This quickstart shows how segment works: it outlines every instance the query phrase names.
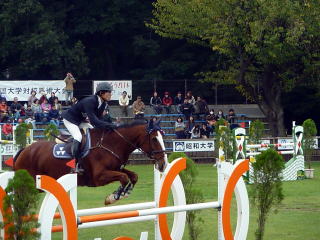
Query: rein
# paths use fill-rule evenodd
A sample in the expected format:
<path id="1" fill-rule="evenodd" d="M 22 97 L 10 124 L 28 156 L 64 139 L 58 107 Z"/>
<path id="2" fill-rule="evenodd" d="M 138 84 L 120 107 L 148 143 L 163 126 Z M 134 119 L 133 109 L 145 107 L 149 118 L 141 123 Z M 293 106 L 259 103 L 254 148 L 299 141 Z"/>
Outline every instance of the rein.
<path id="1" fill-rule="evenodd" d="M 101 148 L 109 152 L 113 155 L 120 160 L 121 160 L 118 154 L 117 154 L 108 148 L 106 147 L 102 144 L 104 136 L 105 130 L 103 130 L 102 133 L 102 135 L 100 139 L 96 144 L 95 146 L 90 148 L 90 150 L 96 149 L 97 148 Z"/>

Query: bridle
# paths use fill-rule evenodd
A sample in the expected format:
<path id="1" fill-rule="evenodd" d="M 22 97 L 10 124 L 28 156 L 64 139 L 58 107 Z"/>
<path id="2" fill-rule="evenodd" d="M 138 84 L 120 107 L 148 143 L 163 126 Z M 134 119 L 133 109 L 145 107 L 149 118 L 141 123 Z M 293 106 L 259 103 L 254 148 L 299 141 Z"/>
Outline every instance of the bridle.
<path id="1" fill-rule="evenodd" d="M 156 155 L 159 153 L 163 153 L 166 151 L 164 150 L 152 150 L 148 152 L 147 152 L 142 149 L 137 145 L 134 144 L 119 132 L 119 131 L 115 129 L 111 130 L 113 131 L 120 137 L 128 144 L 134 148 L 135 150 L 137 149 L 148 156 L 150 159 L 154 160 L 157 165 L 160 162 L 161 158 L 157 158 Z M 120 160 L 121 160 L 118 154 L 117 154 L 108 147 L 107 147 L 103 145 L 104 133 L 105 135 L 105 130 L 103 130 L 102 133 L 100 140 L 96 143 L 96 145 L 90 148 L 90 150 L 97 149 L 95 148 L 100 148 L 110 153 Z M 149 145 L 150 147 L 151 145 L 151 135 L 147 130 L 147 134 L 146 137 L 148 137 Z M 144 140 L 142 144 L 145 142 Z M 126 165 L 126 164 L 127 163 L 123 164 Z"/>

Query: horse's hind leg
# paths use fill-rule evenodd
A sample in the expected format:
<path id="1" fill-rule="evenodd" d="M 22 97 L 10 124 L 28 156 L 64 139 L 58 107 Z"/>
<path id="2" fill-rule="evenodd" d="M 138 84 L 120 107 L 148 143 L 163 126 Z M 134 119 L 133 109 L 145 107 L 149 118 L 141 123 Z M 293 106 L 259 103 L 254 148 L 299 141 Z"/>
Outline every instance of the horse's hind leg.
<path id="1" fill-rule="evenodd" d="M 130 184 L 129 181 L 130 181 L 128 175 L 125 173 L 116 171 L 106 170 L 93 177 L 93 181 L 96 187 L 97 186 L 102 186 L 106 185 L 111 182 L 120 181 L 121 185 L 115 192 L 107 197 L 106 197 L 105 201 L 105 205 L 107 205 L 113 203 L 118 200 L 122 199 L 124 196 L 124 191 L 128 188 Z"/>

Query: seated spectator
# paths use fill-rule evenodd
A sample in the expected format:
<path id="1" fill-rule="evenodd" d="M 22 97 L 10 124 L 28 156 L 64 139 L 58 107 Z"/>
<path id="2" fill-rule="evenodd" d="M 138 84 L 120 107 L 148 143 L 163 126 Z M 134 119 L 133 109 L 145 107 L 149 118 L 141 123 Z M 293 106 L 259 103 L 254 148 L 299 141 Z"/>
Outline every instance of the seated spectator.
<path id="1" fill-rule="evenodd" d="M 177 93 L 177 96 L 175 96 L 174 101 L 175 108 L 177 113 L 181 113 L 181 106 L 184 102 L 184 100 L 180 91 Z"/>
<path id="2" fill-rule="evenodd" d="M 18 121 L 18 120 L 22 114 L 21 113 L 23 106 L 18 102 L 18 98 L 16 97 L 14 97 L 14 101 L 13 102 L 10 106 L 10 111 L 14 119 L 14 121 Z"/>
<path id="3" fill-rule="evenodd" d="M 223 112 L 220 108 L 219 110 L 216 116 L 215 115 L 216 120 L 225 119 L 225 117 Z"/>
<path id="4" fill-rule="evenodd" d="M 187 101 L 189 100 L 185 99 L 184 98 L 184 102 L 181 106 L 181 113 L 184 114 L 186 120 L 188 120 L 190 116 L 191 116 L 194 111 L 194 108 L 192 104 Z"/>
<path id="5" fill-rule="evenodd" d="M 2 140 L 13 140 L 13 127 L 10 120 L 11 119 L 7 119 L 6 123 L 2 126 Z"/>
<path id="6" fill-rule="evenodd" d="M 195 125 L 191 131 L 191 139 L 200 139 L 201 134 L 200 131 L 200 127 L 201 126 L 197 125 L 196 126 Z"/>
<path id="7" fill-rule="evenodd" d="M 206 118 L 214 118 L 215 120 L 216 117 L 214 113 L 214 109 L 211 109 L 209 112 L 209 113 Z"/>
<path id="8" fill-rule="evenodd" d="M 158 95 L 156 91 L 152 94 L 154 95 L 150 98 L 150 107 L 151 105 L 153 109 L 156 114 L 161 114 L 162 112 L 162 105 L 161 107 L 162 102 L 160 97 Z"/>
<path id="9" fill-rule="evenodd" d="M 49 104 L 47 99 L 44 99 L 44 101 L 41 105 L 42 112 L 43 114 L 43 118 L 46 118 L 47 123 L 49 120 L 49 112 L 51 109 L 51 105 Z"/>
<path id="10" fill-rule="evenodd" d="M 31 94 L 28 98 L 27 102 L 29 102 L 27 104 L 31 106 L 32 104 L 33 102 L 34 104 L 34 100 L 37 99 L 36 95 L 36 91 L 32 90 L 31 93 Z"/>
<path id="11" fill-rule="evenodd" d="M 48 119 L 50 122 L 51 123 L 57 126 L 58 129 L 59 125 L 60 121 L 59 122 L 60 115 L 58 110 L 57 110 L 55 105 L 53 105 L 48 114 Z"/>
<path id="12" fill-rule="evenodd" d="M 0 108 L 0 122 L 5 122 L 8 117 L 9 113 L 8 109 L 9 111 L 9 109 L 7 105 L 5 100 L 2 99 L 1 101 Z"/>
<path id="13" fill-rule="evenodd" d="M 39 100 L 39 104 L 41 105 L 44 101 L 45 100 L 47 100 L 48 103 L 47 93 L 44 91 L 42 91 L 41 94 L 42 95 Z"/>
<path id="14" fill-rule="evenodd" d="M 239 124 L 236 123 L 237 118 L 236 115 L 234 111 L 234 109 L 229 109 L 229 111 L 227 117 L 227 119 L 228 123 L 229 121 L 230 127 L 231 130 L 235 128 L 239 127 Z"/>
<path id="15" fill-rule="evenodd" d="M 55 92 L 51 92 L 51 95 L 49 99 L 48 98 L 48 102 L 51 106 L 54 105 L 54 101 L 57 99 L 58 101 L 58 97 L 55 96 Z"/>
<path id="16" fill-rule="evenodd" d="M 43 118 L 42 108 L 41 107 L 39 103 L 39 99 L 35 99 L 33 104 L 31 106 L 32 111 L 33 111 L 36 122 L 41 122 Z"/>
<path id="17" fill-rule="evenodd" d="M 193 128 L 194 128 L 196 124 L 195 123 L 194 117 L 192 116 L 190 116 L 189 119 L 187 119 L 186 127 L 185 132 L 186 138 L 191 138 L 191 132 Z"/>
<path id="18" fill-rule="evenodd" d="M 169 92 L 166 91 L 164 94 L 164 96 L 162 100 L 162 102 L 166 111 L 167 114 L 170 114 L 171 110 L 171 106 L 173 102 L 171 97 L 169 96 Z"/>
<path id="19" fill-rule="evenodd" d="M 216 120 L 215 117 L 208 115 L 206 118 L 207 124 L 207 128 L 208 128 L 210 132 L 214 133 L 215 129 Z"/>
<path id="20" fill-rule="evenodd" d="M 57 97 L 54 101 L 54 102 L 53 106 L 54 104 L 56 108 L 57 111 L 58 109 L 60 116 L 62 112 L 62 105 L 63 104 L 59 103 L 59 101 Z"/>
<path id="21" fill-rule="evenodd" d="M 71 105 L 75 105 L 78 101 L 79 100 L 75 97 L 72 97 L 71 100 Z"/>
<path id="22" fill-rule="evenodd" d="M 137 96 L 137 100 L 133 103 L 132 108 L 133 106 L 133 113 L 135 117 L 135 119 L 140 119 L 144 118 L 144 115 L 145 105 L 142 100 L 141 96 Z"/>
<path id="23" fill-rule="evenodd" d="M 36 123 L 35 125 L 36 119 L 35 121 L 34 113 L 30 105 L 28 105 L 26 110 L 25 111 L 25 123 L 31 123 L 33 127 L 33 129 L 36 129 Z"/>
<path id="24" fill-rule="evenodd" d="M 206 123 L 202 123 L 202 125 L 200 131 L 200 137 L 204 139 L 206 139 L 210 137 L 210 135 L 211 129 L 209 129 Z"/>
<path id="25" fill-rule="evenodd" d="M 195 100 L 194 96 L 193 96 L 191 91 L 188 91 L 186 96 L 185 99 L 187 99 L 188 103 L 192 104 L 193 106 L 195 104 Z"/>
<path id="26" fill-rule="evenodd" d="M 126 91 L 123 91 L 122 95 L 119 98 L 119 104 L 122 114 L 127 117 L 128 116 L 128 112 L 129 98 Z"/>
<path id="27" fill-rule="evenodd" d="M 185 134 L 185 125 L 183 121 L 183 118 L 182 117 L 178 117 L 175 123 L 175 130 L 176 138 L 179 139 L 184 139 L 186 137 Z"/>
<path id="28" fill-rule="evenodd" d="M 198 95 L 197 100 L 194 105 L 195 109 L 195 114 L 198 120 L 202 119 L 207 115 L 209 111 L 208 106 L 205 100 L 203 99 L 199 96 Z"/>

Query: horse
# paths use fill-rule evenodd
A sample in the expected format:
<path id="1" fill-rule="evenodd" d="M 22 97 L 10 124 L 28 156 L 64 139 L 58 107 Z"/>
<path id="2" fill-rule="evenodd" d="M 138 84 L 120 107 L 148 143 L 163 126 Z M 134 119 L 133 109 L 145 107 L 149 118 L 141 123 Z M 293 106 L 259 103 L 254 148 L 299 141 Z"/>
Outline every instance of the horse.
<path id="1" fill-rule="evenodd" d="M 128 162 L 129 155 L 137 149 L 146 154 L 149 158 L 153 160 L 157 169 L 162 172 L 166 166 L 167 158 L 161 130 L 159 123 L 151 121 L 147 125 L 146 121 L 134 121 L 134 122 L 120 126 L 112 130 L 104 130 L 96 128 L 88 129 L 90 132 L 91 146 L 87 155 L 82 159 L 84 171 L 83 175 L 78 175 L 78 186 L 85 186 L 94 187 L 103 186 L 115 181 L 119 181 L 121 185 L 116 191 L 105 198 L 105 205 L 109 204 L 128 196 L 130 194 L 138 180 L 138 175 L 132 171 L 124 168 Z M 14 170 L 24 169 L 28 171 L 34 178 L 38 175 L 47 175 L 56 179 L 66 174 L 70 173 L 70 168 L 66 164 L 66 160 L 56 158 L 53 154 L 53 148 L 56 143 L 53 141 L 39 141 L 32 144 L 18 152 L 14 158 Z"/>

